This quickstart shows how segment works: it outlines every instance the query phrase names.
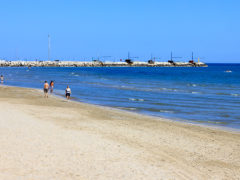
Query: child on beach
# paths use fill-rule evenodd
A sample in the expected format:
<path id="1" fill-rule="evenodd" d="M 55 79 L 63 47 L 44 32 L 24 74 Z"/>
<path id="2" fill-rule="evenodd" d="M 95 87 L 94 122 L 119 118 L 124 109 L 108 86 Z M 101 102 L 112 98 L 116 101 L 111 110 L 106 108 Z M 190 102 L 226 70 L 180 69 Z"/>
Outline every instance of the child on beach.
<path id="1" fill-rule="evenodd" d="M 71 90 L 68 85 L 65 91 L 67 100 L 71 99 L 70 98 L 71 92 Z"/>
<path id="2" fill-rule="evenodd" d="M 48 98 L 48 97 L 49 83 L 48 85 L 47 81 L 45 81 L 44 86 L 44 97 L 47 98 Z"/>
<path id="3" fill-rule="evenodd" d="M 4 81 L 4 76 L 2 74 L 0 78 L 1 78 L 1 83 L 5 82 Z"/>
<path id="4" fill-rule="evenodd" d="M 52 94 L 54 86 L 54 81 L 51 81 L 50 84 L 50 89 L 51 89 L 50 91 Z"/>

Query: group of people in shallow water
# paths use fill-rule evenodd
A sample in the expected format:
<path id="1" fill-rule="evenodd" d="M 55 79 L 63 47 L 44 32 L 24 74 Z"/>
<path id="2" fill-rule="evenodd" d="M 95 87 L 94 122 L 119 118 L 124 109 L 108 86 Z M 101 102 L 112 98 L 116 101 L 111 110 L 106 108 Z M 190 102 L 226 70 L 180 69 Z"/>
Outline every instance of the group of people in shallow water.
<path id="1" fill-rule="evenodd" d="M 54 85 L 54 81 L 50 81 L 50 83 L 49 85 L 47 81 L 44 82 L 44 87 L 43 89 L 44 93 L 44 97 L 47 98 L 48 98 L 48 93 L 50 88 L 50 90 L 51 94 L 53 91 Z M 71 94 L 71 90 L 69 86 L 67 86 L 67 88 L 65 90 L 65 95 L 68 100 L 70 99 Z M 3 85 L 4 80 L 4 76 L 2 75 L 1 74 L 0 79 L 0 80 Z"/>
<path id="2" fill-rule="evenodd" d="M 54 86 L 54 81 L 50 81 L 50 83 L 49 85 L 47 81 L 45 81 L 43 90 L 44 92 L 44 97 L 47 98 L 48 98 L 48 92 L 50 88 L 50 91 L 52 94 Z M 68 85 L 67 88 L 65 90 L 65 95 L 68 100 L 70 99 L 71 91 L 70 87 Z"/>

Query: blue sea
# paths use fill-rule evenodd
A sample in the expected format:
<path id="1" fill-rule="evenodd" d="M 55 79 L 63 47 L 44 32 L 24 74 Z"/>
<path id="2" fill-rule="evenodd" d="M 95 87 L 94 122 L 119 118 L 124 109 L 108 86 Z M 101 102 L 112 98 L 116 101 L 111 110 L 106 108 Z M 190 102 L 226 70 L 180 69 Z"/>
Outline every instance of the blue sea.
<path id="1" fill-rule="evenodd" d="M 193 123 L 200 123 L 235 128 L 240 129 L 240 64 L 208 64 L 210 67 L 200 67 L 196 68 L 192 67 L 33 67 L 29 69 L 25 67 L 1 67 L 0 71 L 5 77 L 4 85 L 9 85 L 42 89 L 44 81 L 54 80 L 55 84 L 54 93 L 58 95 L 64 95 L 64 90 L 68 84 L 72 91 L 72 99 L 79 101 L 122 109 L 144 114 L 168 118 L 181 121 L 181 120 Z"/>

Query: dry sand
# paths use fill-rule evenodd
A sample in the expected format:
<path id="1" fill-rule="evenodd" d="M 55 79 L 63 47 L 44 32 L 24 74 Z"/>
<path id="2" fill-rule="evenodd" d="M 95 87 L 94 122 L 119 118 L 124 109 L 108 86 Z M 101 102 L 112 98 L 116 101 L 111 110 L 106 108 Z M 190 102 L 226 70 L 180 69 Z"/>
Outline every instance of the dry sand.
<path id="1" fill-rule="evenodd" d="M 108 108 L 100 107 L 83 103 L 71 102 L 52 96 L 46 100 L 39 90 L 0 86 L 0 179 L 8 180 L 21 179 L 90 179 L 94 180 L 105 179 L 121 180 L 176 179 L 240 179 L 240 133 L 222 130 L 160 119 Z"/>

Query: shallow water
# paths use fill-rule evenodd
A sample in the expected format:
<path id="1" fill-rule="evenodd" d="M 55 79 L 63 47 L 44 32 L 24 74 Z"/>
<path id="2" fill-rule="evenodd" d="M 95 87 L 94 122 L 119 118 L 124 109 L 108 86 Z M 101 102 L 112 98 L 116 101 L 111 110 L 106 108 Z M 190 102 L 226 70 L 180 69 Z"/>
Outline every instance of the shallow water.
<path id="1" fill-rule="evenodd" d="M 148 114 L 156 116 L 162 116 L 179 120 L 184 119 L 193 122 L 218 125 L 227 127 L 240 128 L 240 64 L 209 64 L 209 67 L 202 68 L 184 67 L 99 67 L 64 68 L 60 67 L 54 68 L 50 67 L 40 68 L 34 67 L 30 69 L 19 67 L 15 68 L 11 67 L 4 67 L 0 68 L 0 73 L 5 76 L 5 80 L 4 84 L 25 87 L 42 88 L 44 80 L 55 80 L 55 86 L 54 92 L 59 95 L 64 94 L 64 90 L 68 84 L 72 90 L 72 95 L 75 100 L 96 104 L 114 107 L 131 111 Z"/>

